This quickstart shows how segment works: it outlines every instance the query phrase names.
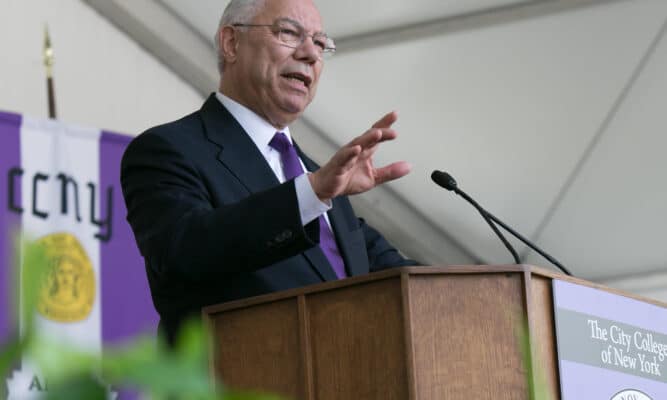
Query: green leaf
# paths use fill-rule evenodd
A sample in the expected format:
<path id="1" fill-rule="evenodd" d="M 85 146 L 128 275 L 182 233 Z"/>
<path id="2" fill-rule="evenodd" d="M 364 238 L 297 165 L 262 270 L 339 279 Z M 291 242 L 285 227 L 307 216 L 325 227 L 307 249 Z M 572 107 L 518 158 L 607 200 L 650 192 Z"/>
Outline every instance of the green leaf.
<path id="1" fill-rule="evenodd" d="M 516 328 L 515 333 L 518 341 L 522 356 L 526 379 L 528 389 L 532 400 L 552 400 L 548 390 L 544 370 L 539 367 L 541 364 L 538 359 L 534 361 L 531 351 L 531 347 L 528 324 L 526 320 L 521 325 Z"/>
<path id="2" fill-rule="evenodd" d="M 182 351 L 174 352 L 159 348 L 154 339 L 144 338 L 124 348 L 112 350 L 106 349 L 102 363 L 102 374 L 105 380 L 115 385 L 131 385 L 158 395 L 179 393 L 191 396 L 208 396 L 214 393 L 209 377 L 202 346 L 202 352 L 196 351 L 196 347 L 190 347 L 188 352 Z"/>
<path id="3" fill-rule="evenodd" d="M 41 371 L 44 375 L 49 377 L 50 382 L 56 382 L 70 379 L 74 376 L 90 374 L 99 368 L 99 357 L 91 352 L 81 350 L 73 346 L 47 339 L 43 336 L 38 335 L 27 344 L 26 353 L 31 360 L 39 365 Z"/>
<path id="4" fill-rule="evenodd" d="M 20 296 L 21 301 L 16 301 L 16 304 L 21 304 L 21 319 L 23 326 L 24 332 L 29 333 L 33 332 L 34 317 L 40 297 L 41 291 L 48 274 L 49 263 L 45 249 L 43 246 L 36 242 L 25 239 L 23 239 L 20 253 L 23 261 L 21 268 L 16 268 L 15 271 L 20 271 L 20 276 L 16 279 L 20 284 L 21 290 L 16 297 Z"/>
<path id="5" fill-rule="evenodd" d="M 63 399 L 80 400 L 106 400 L 108 389 L 90 374 L 75 375 L 64 381 L 49 385 L 46 398 L 48 400 L 59 400 Z"/>
<path id="6" fill-rule="evenodd" d="M 183 325 L 176 347 L 178 356 L 183 359 L 190 359 L 193 361 L 199 361 L 205 364 L 207 363 L 207 336 L 204 331 L 201 321 L 195 320 L 190 320 Z"/>
<path id="7" fill-rule="evenodd" d="M 0 350 L 0 379 L 1 379 L 9 375 L 9 371 L 12 367 L 20 358 L 24 348 L 24 345 L 22 341 L 13 340 L 6 343 L 3 346 Z"/>

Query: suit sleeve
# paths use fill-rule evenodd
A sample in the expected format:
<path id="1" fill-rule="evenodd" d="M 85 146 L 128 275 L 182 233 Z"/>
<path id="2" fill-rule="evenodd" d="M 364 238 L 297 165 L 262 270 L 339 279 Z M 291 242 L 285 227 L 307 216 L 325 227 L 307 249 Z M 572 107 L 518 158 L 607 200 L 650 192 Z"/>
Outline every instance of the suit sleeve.
<path id="1" fill-rule="evenodd" d="M 157 275 L 198 282 L 239 272 L 256 270 L 297 254 L 317 244 L 319 227 L 317 219 L 304 227 L 301 223 L 293 180 L 262 192 L 252 194 L 236 203 L 214 208 L 204 181 L 193 162 L 167 140 L 149 131 L 136 138 L 125 152 L 121 167 L 121 181 L 128 212 L 128 220 L 134 232 L 139 249 L 150 267 Z"/>

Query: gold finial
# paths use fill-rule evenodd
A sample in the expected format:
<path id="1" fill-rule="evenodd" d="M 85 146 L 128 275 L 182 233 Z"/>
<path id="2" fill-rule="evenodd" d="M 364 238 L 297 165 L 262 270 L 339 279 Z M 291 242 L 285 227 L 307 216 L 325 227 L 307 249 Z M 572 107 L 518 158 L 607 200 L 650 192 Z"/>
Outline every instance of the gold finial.
<path id="1" fill-rule="evenodd" d="M 54 63 L 54 56 L 47 25 L 45 23 L 44 34 L 44 64 L 46 68 L 47 73 L 47 77 L 52 77 L 52 67 Z"/>

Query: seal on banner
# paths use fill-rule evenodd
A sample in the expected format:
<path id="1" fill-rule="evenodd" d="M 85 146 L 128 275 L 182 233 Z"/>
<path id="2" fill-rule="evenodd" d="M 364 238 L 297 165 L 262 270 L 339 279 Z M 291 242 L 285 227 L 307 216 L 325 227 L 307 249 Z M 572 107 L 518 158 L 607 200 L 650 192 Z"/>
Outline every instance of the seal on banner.
<path id="1" fill-rule="evenodd" d="M 40 238 L 37 242 L 44 246 L 49 265 L 46 278 L 41 290 L 37 308 L 38 312 L 46 318 L 58 322 L 77 322 L 86 319 L 93 308 L 96 292 L 94 271 L 91 261 L 80 243 L 74 235 L 67 233 L 55 233 Z"/>

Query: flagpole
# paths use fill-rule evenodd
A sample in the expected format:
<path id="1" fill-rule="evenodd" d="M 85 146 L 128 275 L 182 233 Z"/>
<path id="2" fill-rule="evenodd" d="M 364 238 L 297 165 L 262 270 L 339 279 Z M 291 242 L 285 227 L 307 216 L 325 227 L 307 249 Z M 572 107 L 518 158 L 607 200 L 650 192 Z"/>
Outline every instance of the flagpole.
<path id="1" fill-rule="evenodd" d="M 53 79 L 53 73 L 52 69 L 54 62 L 54 56 L 52 47 L 47 26 L 45 24 L 44 37 L 44 64 L 46 69 L 47 79 L 47 92 L 48 102 L 49 118 L 54 119 L 56 118 L 56 114 L 55 93 Z"/>

